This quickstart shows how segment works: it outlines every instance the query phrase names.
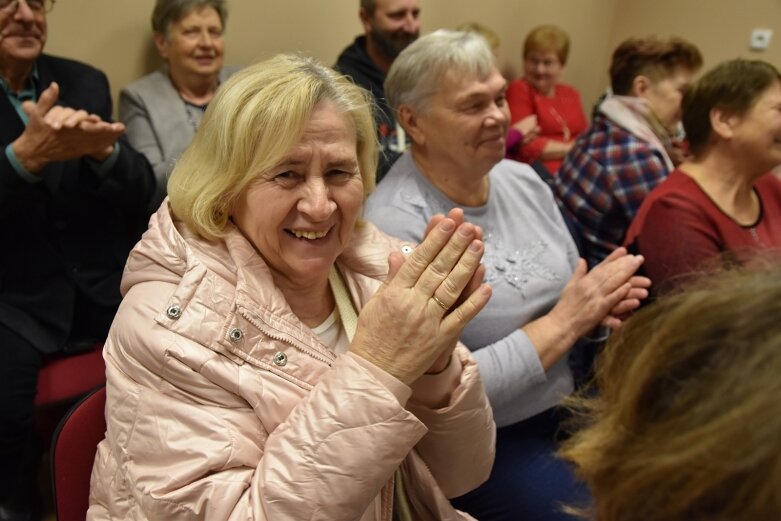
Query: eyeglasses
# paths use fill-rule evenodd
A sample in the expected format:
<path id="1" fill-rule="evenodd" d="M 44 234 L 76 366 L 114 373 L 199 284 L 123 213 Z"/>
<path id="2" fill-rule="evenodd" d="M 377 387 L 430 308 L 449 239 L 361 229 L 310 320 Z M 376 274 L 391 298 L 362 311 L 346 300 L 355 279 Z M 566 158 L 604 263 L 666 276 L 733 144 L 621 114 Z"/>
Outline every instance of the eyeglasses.
<path id="1" fill-rule="evenodd" d="M 24 3 L 35 13 L 47 13 L 51 11 L 56 0 L 24 0 Z M 7 13 L 11 13 L 16 12 L 22 0 L 0 0 L 0 12 Z"/>

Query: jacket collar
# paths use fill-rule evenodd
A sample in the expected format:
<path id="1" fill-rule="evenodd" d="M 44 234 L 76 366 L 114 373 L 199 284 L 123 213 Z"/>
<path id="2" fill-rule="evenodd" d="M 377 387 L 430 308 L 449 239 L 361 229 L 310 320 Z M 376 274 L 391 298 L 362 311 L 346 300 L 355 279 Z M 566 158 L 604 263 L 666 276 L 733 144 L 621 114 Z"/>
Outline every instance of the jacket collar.
<path id="1" fill-rule="evenodd" d="M 270 270 L 263 259 L 245 237 L 230 223 L 226 237 L 217 241 L 208 241 L 192 232 L 180 221 L 173 218 L 166 200 L 150 221 L 150 227 L 130 254 L 123 276 L 121 288 L 123 296 L 135 285 L 150 281 L 167 282 L 178 286 L 171 301 L 184 308 L 204 281 L 211 278 L 219 282 L 220 291 L 216 292 L 217 282 L 209 282 L 214 286 L 209 292 L 221 293 L 210 298 L 210 303 L 221 317 L 243 311 L 251 313 L 253 322 L 259 328 L 281 340 L 303 347 L 318 343 L 310 329 L 303 325 L 291 310 L 282 293 L 275 285 Z M 337 262 L 356 308 L 361 309 L 387 274 L 387 259 L 391 249 L 401 249 L 401 242 L 386 236 L 373 225 L 367 222 L 357 227 L 353 237 Z M 226 346 L 221 330 L 215 333 L 219 337 L 197 339 L 204 343 L 216 341 Z M 235 292 L 233 296 L 224 294 L 226 288 L 233 288 Z"/>

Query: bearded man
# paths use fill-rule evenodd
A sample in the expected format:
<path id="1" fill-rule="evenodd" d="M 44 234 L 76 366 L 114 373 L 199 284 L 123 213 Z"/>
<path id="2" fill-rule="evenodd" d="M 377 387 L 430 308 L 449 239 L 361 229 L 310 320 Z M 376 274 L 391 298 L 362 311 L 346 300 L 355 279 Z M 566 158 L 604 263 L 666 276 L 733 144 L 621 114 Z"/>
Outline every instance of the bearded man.
<path id="1" fill-rule="evenodd" d="M 385 99 L 383 84 L 390 66 L 401 51 L 418 38 L 420 30 L 420 0 L 360 0 L 359 16 L 364 29 L 364 34 L 359 36 L 341 53 L 335 66 L 337 70 L 351 77 L 355 83 L 370 91 L 376 101 L 378 109 L 375 114 L 375 118 L 381 150 L 377 174 L 378 183 L 405 149 L 407 142 L 404 132 L 397 124 L 392 112 Z"/>

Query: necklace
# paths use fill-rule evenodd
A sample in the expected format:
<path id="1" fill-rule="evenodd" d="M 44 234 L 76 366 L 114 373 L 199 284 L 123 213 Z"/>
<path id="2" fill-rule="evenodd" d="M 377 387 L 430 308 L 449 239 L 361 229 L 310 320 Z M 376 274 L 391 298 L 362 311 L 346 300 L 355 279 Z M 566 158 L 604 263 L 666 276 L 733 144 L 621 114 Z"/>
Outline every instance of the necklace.
<path id="1" fill-rule="evenodd" d="M 187 117 L 189 123 L 192 128 L 194 133 L 196 132 L 199 126 L 204 113 L 209 103 L 202 105 L 198 105 L 191 103 L 187 101 L 182 98 L 184 104 Z"/>
<path id="2" fill-rule="evenodd" d="M 569 142 L 571 138 L 571 133 L 569 129 L 565 119 L 561 115 L 552 105 L 549 105 L 549 111 L 558 124 L 562 127 L 563 142 Z"/>

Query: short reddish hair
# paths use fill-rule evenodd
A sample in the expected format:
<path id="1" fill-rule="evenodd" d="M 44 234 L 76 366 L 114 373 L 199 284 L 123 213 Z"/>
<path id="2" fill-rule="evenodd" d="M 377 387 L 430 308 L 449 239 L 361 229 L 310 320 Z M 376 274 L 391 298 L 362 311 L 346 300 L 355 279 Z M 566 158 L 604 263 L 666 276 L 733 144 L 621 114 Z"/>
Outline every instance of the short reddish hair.
<path id="1" fill-rule="evenodd" d="M 523 54 L 525 60 L 531 52 L 547 52 L 551 51 L 555 52 L 562 65 L 566 63 L 568 57 L 570 42 L 569 36 L 565 31 L 558 27 L 553 25 L 541 25 L 531 30 L 524 41 Z"/>

